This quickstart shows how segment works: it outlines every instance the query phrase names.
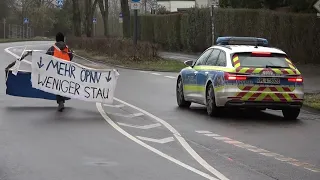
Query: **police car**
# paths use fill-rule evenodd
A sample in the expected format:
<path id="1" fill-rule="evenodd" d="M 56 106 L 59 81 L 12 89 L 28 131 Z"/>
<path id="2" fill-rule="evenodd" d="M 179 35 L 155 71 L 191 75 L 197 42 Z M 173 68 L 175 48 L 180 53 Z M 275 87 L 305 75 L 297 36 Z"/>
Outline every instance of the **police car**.
<path id="1" fill-rule="evenodd" d="M 179 107 L 188 107 L 193 103 L 204 104 L 207 108 L 207 113 L 211 116 L 215 116 L 219 115 L 220 109 L 224 107 L 251 108 L 262 110 L 268 109 L 281 110 L 285 119 L 295 120 L 298 116 L 303 103 L 304 94 L 303 89 L 303 79 L 299 71 L 285 52 L 277 48 L 269 47 L 268 40 L 263 38 L 247 37 L 219 37 L 215 45 L 205 50 L 196 61 L 185 61 L 186 68 L 182 69 L 178 75 L 176 87 L 176 96 Z"/>

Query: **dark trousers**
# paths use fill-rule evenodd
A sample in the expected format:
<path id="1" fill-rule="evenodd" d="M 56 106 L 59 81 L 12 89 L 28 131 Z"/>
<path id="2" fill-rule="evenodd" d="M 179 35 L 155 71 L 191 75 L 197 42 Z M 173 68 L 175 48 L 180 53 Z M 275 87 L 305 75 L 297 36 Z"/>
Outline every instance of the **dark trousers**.
<path id="1" fill-rule="evenodd" d="M 65 98 L 63 96 L 57 95 L 56 98 L 58 105 L 60 102 L 65 103 Z"/>

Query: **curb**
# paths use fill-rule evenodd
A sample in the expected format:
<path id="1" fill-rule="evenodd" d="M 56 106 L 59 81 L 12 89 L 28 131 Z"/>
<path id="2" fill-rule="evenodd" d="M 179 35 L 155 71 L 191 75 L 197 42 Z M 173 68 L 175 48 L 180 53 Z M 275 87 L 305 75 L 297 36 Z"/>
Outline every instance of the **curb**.
<path id="1" fill-rule="evenodd" d="M 146 71 L 153 72 L 167 72 L 176 73 L 180 73 L 176 71 L 172 71 L 160 70 L 154 70 L 139 68 L 130 67 L 119 65 L 112 65 L 112 66 L 125 69 L 136 70 Z"/>
<path id="2" fill-rule="evenodd" d="M 318 114 L 320 115 L 320 110 L 316 109 L 306 105 L 304 105 L 303 104 L 302 109 L 311 113 Z"/>
<path id="3" fill-rule="evenodd" d="M 154 72 L 162 72 L 179 73 L 179 71 L 175 71 L 159 70 L 153 70 L 141 68 L 137 68 L 125 66 L 112 64 L 109 64 L 101 60 L 94 59 L 90 57 L 84 57 L 90 60 L 91 61 L 96 62 L 94 63 L 99 63 L 107 65 L 111 67 L 115 67 L 124 69 L 135 70 L 145 71 Z"/>
<path id="4" fill-rule="evenodd" d="M 124 69 L 135 70 L 147 71 L 152 72 L 165 72 L 176 73 L 180 73 L 176 71 L 157 70 L 154 70 L 139 68 L 130 67 L 126 66 L 111 64 L 106 63 L 103 61 L 98 60 L 90 58 L 90 60 L 94 61 L 94 62 L 103 64 L 107 65 L 111 67 L 115 67 Z"/>

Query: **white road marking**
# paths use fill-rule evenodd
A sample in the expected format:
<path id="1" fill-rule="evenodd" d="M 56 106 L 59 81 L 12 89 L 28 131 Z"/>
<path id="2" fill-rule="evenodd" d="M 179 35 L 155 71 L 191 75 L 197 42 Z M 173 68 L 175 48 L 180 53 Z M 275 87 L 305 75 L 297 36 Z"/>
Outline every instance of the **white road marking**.
<path id="1" fill-rule="evenodd" d="M 119 108 L 124 107 L 124 104 L 113 105 L 109 104 L 103 104 L 103 106 L 111 107 L 115 108 Z"/>
<path id="2" fill-rule="evenodd" d="M 161 124 L 159 123 L 147 125 L 140 126 L 128 124 L 124 123 L 118 122 L 119 125 L 129 127 L 141 129 L 145 129 L 144 130 L 153 128 L 161 126 Z"/>
<path id="3" fill-rule="evenodd" d="M 4 51 L 13 56 L 16 58 L 20 58 L 20 56 L 18 56 L 18 55 L 14 53 L 9 50 L 10 49 L 18 47 L 26 47 L 24 46 L 16 46 L 14 47 L 9 47 L 5 49 L 4 50 Z M 24 60 L 21 61 L 31 65 L 32 63 L 31 62 L 24 59 Z M 33 46 L 37 46 L 39 45 L 35 45 Z M 28 45 L 31 46 L 33 45 Z"/>
<path id="4" fill-rule="evenodd" d="M 209 131 L 195 131 L 198 133 L 207 136 L 212 137 L 215 139 L 220 140 L 224 142 L 238 147 L 243 148 L 249 151 L 251 151 L 264 156 L 271 157 L 272 157 L 277 160 L 293 165 L 298 167 L 302 167 L 313 172 L 320 172 L 320 169 L 311 164 L 300 162 L 296 159 L 291 158 L 275 153 L 259 148 L 258 147 L 243 143 L 239 141 L 233 140 L 227 137 L 224 137 L 220 135 L 212 133 Z"/>
<path id="5" fill-rule="evenodd" d="M 163 144 L 174 141 L 174 139 L 175 138 L 171 137 L 160 139 L 155 139 L 146 137 L 136 136 L 138 138 L 142 140 L 147 141 L 158 143 Z"/>
<path id="6" fill-rule="evenodd" d="M 156 73 L 151 73 L 151 74 L 155 75 L 159 75 L 158 76 L 162 74 Z"/>
<path id="7" fill-rule="evenodd" d="M 213 137 L 217 137 L 221 135 L 213 134 L 205 134 L 206 136 Z"/>
<path id="8" fill-rule="evenodd" d="M 221 140 L 232 140 L 230 138 L 224 137 L 213 137 L 214 139 Z"/>
<path id="9" fill-rule="evenodd" d="M 186 169 L 190 170 L 190 171 L 195 173 L 201 176 L 210 180 L 220 180 L 218 179 L 213 177 L 208 174 L 205 173 L 182 162 L 160 151 L 159 150 L 152 147 L 138 139 L 125 131 L 114 122 L 110 119 L 103 109 L 102 105 L 100 103 L 96 103 L 96 106 L 98 110 L 103 117 L 111 126 L 122 134 L 138 144 L 151 151 L 157 154 L 162 157 L 167 159 Z"/>
<path id="10" fill-rule="evenodd" d="M 145 71 L 138 71 L 142 73 L 148 73 Z"/>
<path id="11" fill-rule="evenodd" d="M 154 119 L 163 125 L 172 132 L 184 149 L 186 149 L 189 154 L 201 165 L 210 172 L 216 176 L 221 180 L 230 180 L 214 168 L 209 164 L 201 157 L 195 152 L 187 142 L 180 134 L 179 132 L 168 123 L 160 118 L 155 116 L 152 114 L 142 109 L 130 104 L 115 97 L 114 96 L 114 100 L 115 100 L 132 108 L 137 110 L 150 117 Z"/>
<path id="12" fill-rule="evenodd" d="M 174 79 L 176 79 L 176 77 L 172 76 L 165 76 L 163 77 Z"/>
<path id="13" fill-rule="evenodd" d="M 108 114 L 116 116 L 120 116 L 128 118 L 132 118 L 140 116 L 143 116 L 145 114 L 141 113 L 136 113 L 125 115 L 127 114 L 117 113 L 108 113 Z"/>
<path id="14" fill-rule="evenodd" d="M 204 134 L 208 134 L 213 133 L 209 131 L 205 131 L 201 130 L 200 131 L 196 131 L 197 133 Z"/>

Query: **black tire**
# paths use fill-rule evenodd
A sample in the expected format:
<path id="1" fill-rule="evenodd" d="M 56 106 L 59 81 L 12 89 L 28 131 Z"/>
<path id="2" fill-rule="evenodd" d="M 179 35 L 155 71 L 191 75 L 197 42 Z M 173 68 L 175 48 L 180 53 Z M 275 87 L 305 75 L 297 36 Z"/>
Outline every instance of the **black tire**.
<path id="1" fill-rule="evenodd" d="M 284 119 L 289 120 L 297 120 L 297 116 L 298 117 L 300 113 L 300 109 L 296 108 L 291 108 L 293 109 L 283 109 L 282 111 L 284 118 Z"/>
<path id="2" fill-rule="evenodd" d="M 206 93 L 206 102 L 207 112 L 209 116 L 214 117 L 219 116 L 220 110 L 221 109 L 216 106 L 215 95 L 214 89 L 212 84 L 210 84 L 207 86 Z"/>
<path id="3" fill-rule="evenodd" d="M 181 77 L 179 77 L 177 82 L 176 89 L 176 97 L 178 106 L 182 108 L 186 108 L 190 107 L 191 103 L 191 102 L 185 100 L 184 96 L 183 87 L 182 81 Z"/>

